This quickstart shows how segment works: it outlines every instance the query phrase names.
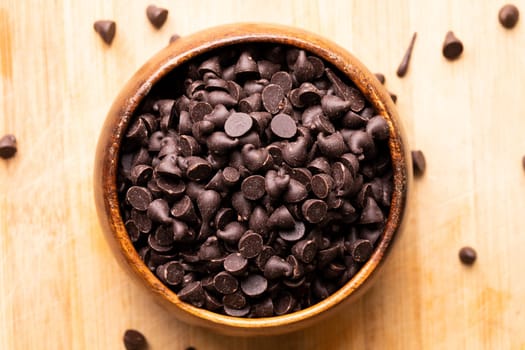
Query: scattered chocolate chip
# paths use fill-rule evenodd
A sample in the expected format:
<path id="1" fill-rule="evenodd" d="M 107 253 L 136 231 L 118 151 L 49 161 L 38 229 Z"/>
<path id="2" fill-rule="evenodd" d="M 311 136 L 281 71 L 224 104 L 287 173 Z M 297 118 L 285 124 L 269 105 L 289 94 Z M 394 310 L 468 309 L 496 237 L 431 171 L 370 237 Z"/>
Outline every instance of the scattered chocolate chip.
<path id="1" fill-rule="evenodd" d="M 172 43 L 178 40 L 179 38 L 180 40 L 180 35 L 176 34 L 174 34 L 170 36 L 169 43 Z"/>
<path id="2" fill-rule="evenodd" d="M 381 84 L 385 84 L 386 80 L 385 76 L 383 75 L 385 74 L 379 73 L 375 73 L 375 76 L 377 79 Z"/>
<path id="3" fill-rule="evenodd" d="M 146 10 L 146 14 L 148 19 L 153 26 L 158 29 L 161 28 L 166 21 L 168 14 L 168 10 L 163 8 L 158 7 L 154 5 L 149 5 Z"/>
<path id="4" fill-rule="evenodd" d="M 454 60 L 458 58 L 462 54 L 463 50 L 463 44 L 455 35 L 452 31 L 448 31 L 445 37 L 442 50 L 443 56 L 449 60 Z"/>
<path id="5" fill-rule="evenodd" d="M 513 28 L 517 23 L 519 19 L 519 11 L 518 9 L 515 5 L 511 4 L 505 4 L 500 10 L 498 14 L 498 18 L 501 25 L 506 28 L 509 29 Z"/>
<path id="6" fill-rule="evenodd" d="M 95 22 L 94 23 L 94 29 L 99 35 L 106 44 L 111 45 L 112 42 L 115 36 L 116 30 L 116 24 L 114 21 L 108 20 L 99 20 Z"/>
<path id="7" fill-rule="evenodd" d="M 461 262 L 466 265 L 472 265 L 475 261 L 477 257 L 477 255 L 476 251 L 472 248 L 467 246 L 460 249 L 459 253 L 459 257 Z"/>
<path id="8" fill-rule="evenodd" d="M 415 42 L 417 35 L 416 31 L 414 32 L 409 45 L 396 72 L 396 73 L 398 77 L 404 77 L 406 74 L 408 70 L 411 57 Z"/>
<path id="9" fill-rule="evenodd" d="M 142 333 L 136 330 L 132 329 L 129 329 L 124 332 L 123 340 L 126 350 L 142 350 L 146 349 L 147 345 L 147 343 L 146 339 Z"/>
<path id="10" fill-rule="evenodd" d="M 422 151 L 420 150 L 413 150 L 415 151 L 411 151 L 412 162 L 414 174 L 417 176 L 422 176 L 424 173 L 426 169 L 426 162 L 425 157 Z"/>
<path id="11" fill-rule="evenodd" d="M 11 134 L 7 134 L 1 137 L 0 140 L 0 157 L 4 159 L 8 159 L 12 157 L 16 154 L 17 150 L 17 142 L 15 136 Z"/>

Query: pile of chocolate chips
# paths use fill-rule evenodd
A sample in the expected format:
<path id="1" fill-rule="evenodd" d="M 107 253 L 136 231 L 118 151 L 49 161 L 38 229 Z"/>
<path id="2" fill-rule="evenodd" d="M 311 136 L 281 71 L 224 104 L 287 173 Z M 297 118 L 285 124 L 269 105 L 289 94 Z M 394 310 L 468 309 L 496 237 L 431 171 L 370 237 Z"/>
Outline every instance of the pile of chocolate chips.
<path id="1" fill-rule="evenodd" d="M 319 58 L 292 47 L 258 44 L 249 46 L 231 46 L 198 58 L 173 71 L 155 86 L 133 116 L 122 144 L 117 184 L 122 216 L 131 240 L 147 266 L 185 302 L 216 312 L 239 317 L 266 317 L 293 312 L 310 306 L 328 297 L 348 281 L 370 257 L 383 230 L 390 206 L 392 189 L 392 168 L 388 143 L 389 125 L 372 107 L 359 90 L 339 72 Z"/>

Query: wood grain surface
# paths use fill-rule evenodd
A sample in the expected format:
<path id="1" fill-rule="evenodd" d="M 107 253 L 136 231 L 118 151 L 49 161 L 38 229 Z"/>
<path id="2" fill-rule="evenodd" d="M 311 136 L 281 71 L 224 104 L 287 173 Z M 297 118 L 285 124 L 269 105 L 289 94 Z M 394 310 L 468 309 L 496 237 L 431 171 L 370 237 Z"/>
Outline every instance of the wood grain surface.
<path id="1" fill-rule="evenodd" d="M 0 0 L 0 133 L 14 133 L 19 139 L 19 152 L 13 160 L 0 160 L 0 349 L 121 349 L 124 329 L 137 328 L 147 336 L 151 349 L 185 349 L 188 345 L 199 349 L 525 349 L 525 270 L 523 217 L 525 212 L 525 175 L 520 163 L 525 150 L 525 111 L 523 78 L 525 73 L 525 25 L 522 20 L 513 30 L 505 30 L 496 19 L 503 0 L 409 0 L 327 1 L 317 0 L 155 1 L 171 10 L 166 25 L 157 31 L 144 16 L 148 1 L 103 0 L 63 1 Z M 273 22 L 301 27 L 322 34 L 350 50 L 372 70 L 384 72 L 388 88 L 399 96 L 398 105 L 412 147 L 422 149 L 427 154 L 427 173 L 413 184 L 406 227 L 376 284 L 366 295 L 340 315 L 307 330 L 284 336 L 257 339 L 225 337 L 183 324 L 153 302 L 141 287 L 131 284 L 111 254 L 98 224 L 93 199 L 92 179 L 95 145 L 107 110 L 123 83 L 155 52 L 166 45 L 171 34 L 186 35 L 209 26 L 240 21 Z M 460 59 L 450 63 L 441 56 L 442 39 L 450 28 L 464 41 L 465 51 Z M 111 47 L 106 46 L 92 29 L 93 22 L 104 17 L 117 21 L 117 34 Z M 419 32 L 407 77 L 399 80 L 394 73 L 414 30 Z M 473 245 L 480 255 L 475 265 L 467 268 L 458 262 L 457 251 L 463 245 Z M 514 3 L 525 12 L 525 0 Z"/>

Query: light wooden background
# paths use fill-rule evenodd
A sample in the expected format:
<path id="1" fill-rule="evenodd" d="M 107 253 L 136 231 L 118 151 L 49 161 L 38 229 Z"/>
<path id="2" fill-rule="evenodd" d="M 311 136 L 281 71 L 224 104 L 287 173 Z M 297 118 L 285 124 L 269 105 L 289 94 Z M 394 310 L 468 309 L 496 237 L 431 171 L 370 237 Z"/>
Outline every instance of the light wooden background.
<path id="1" fill-rule="evenodd" d="M 525 349 L 525 175 L 520 162 L 525 150 L 525 16 L 513 31 L 504 30 L 497 21 L 497 13 L 504 0 L 381 0 L 325 1 L 319 0 L 155 1 L 171 10 L 164 28 L 155 31 L 144 16 L 148 1 L 111 0 L 73 1 L 0 0 L 0 133 L 14 132 L 19 140 L 19 152 L 14 160 L 0 161 L 0 349 L 120 349 L 122 333 L 129 327 L 141 329 L 154 349 L 182 349 L 191 345 L 200 350 L 233 349 Z M 95 144 L 107 110 L 120 87 L 145 60 L 166 44 L 172 32 L 185 35 L 213 25 L 241 21 L 265 21 L 297 26 L 322 34 L 353 52 L 374 71 L 385 72 L 388 88 L 399 95 L 398 104 L 412 147 L 425 150 L 429 171 L 413 184 L 406 228 L 376 285 L 345 313 L 305 331 L 285 336 L 251 339 L 225 337 L 182 324 L 150 300 L 143 290 L 131 283 L 111 255 L 98 224 L 93 201 L 92 178 Z M 446 30 L 453 29 L 464 42 L 465 52 L 459 61 L 449 63 L 439 53 Z M 92 30 L 92 21 L 106 17 L 117 21 L 117 36 L 109 49 Z M 401 81 L 394 73 L 414 30 L 419 32 L 408 75 Z M 462 245 L 474 245 L 480 258 L 472 268 L 461 266 L 456 253 Z M 525 0 L 515 2 L 525 15 Z"/>

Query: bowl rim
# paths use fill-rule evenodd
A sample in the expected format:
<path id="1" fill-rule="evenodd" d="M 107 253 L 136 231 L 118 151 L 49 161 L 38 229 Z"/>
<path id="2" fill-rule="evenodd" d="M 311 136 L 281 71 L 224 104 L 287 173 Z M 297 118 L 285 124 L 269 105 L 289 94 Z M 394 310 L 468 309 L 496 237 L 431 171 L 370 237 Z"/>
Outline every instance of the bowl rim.
<path id="1" fill-rule="evenodd" d="M 217 325 L 248 330 L 265 330 L 286 326 L 294 326 L 301 321 L 318 317 L 333 309 L 363 286 L 377 270 L 383 261 L 402 222 L 406 204 L 410 171 L 404 134 L 395 106 L 386 90 L 366 67 L 348 51 L 328 39 L 301 29 L 280 25 L 257 23 L 237 23 L 210 28 L 179 39 L 162 50 L 146 62 L 126 84 L 114 102 L 107 116 L 99 140 L 95 165 L 95 197 L 100 221 L 112 239 L 111 244 L 121 252 L 121 260 L 130 267 L 136 277 L 156 295 L 193 317 L 206 321 L 204 325 L 213 328 Z M 327 298 L 305 309 L 288 314 L 263 318 L 245 318 L 228 316 L 199 308 L 183 302 L 153 274 L 142 261 L 128 236 L 120 213 L 116 182 L 120 152 L 120 144 L 130 121 L 136 109 L 155 84 L 173 69 L 198 56 L 225 46 L 259 42 L 295 46 L 319 57 L 333 66 L 353 82 L 380 115 L 386 119 L 390 127 L 389 144 L 393 170 L 393 191 L 390 211 L 383 233 L 371 257 L 349 281 Z"/>

